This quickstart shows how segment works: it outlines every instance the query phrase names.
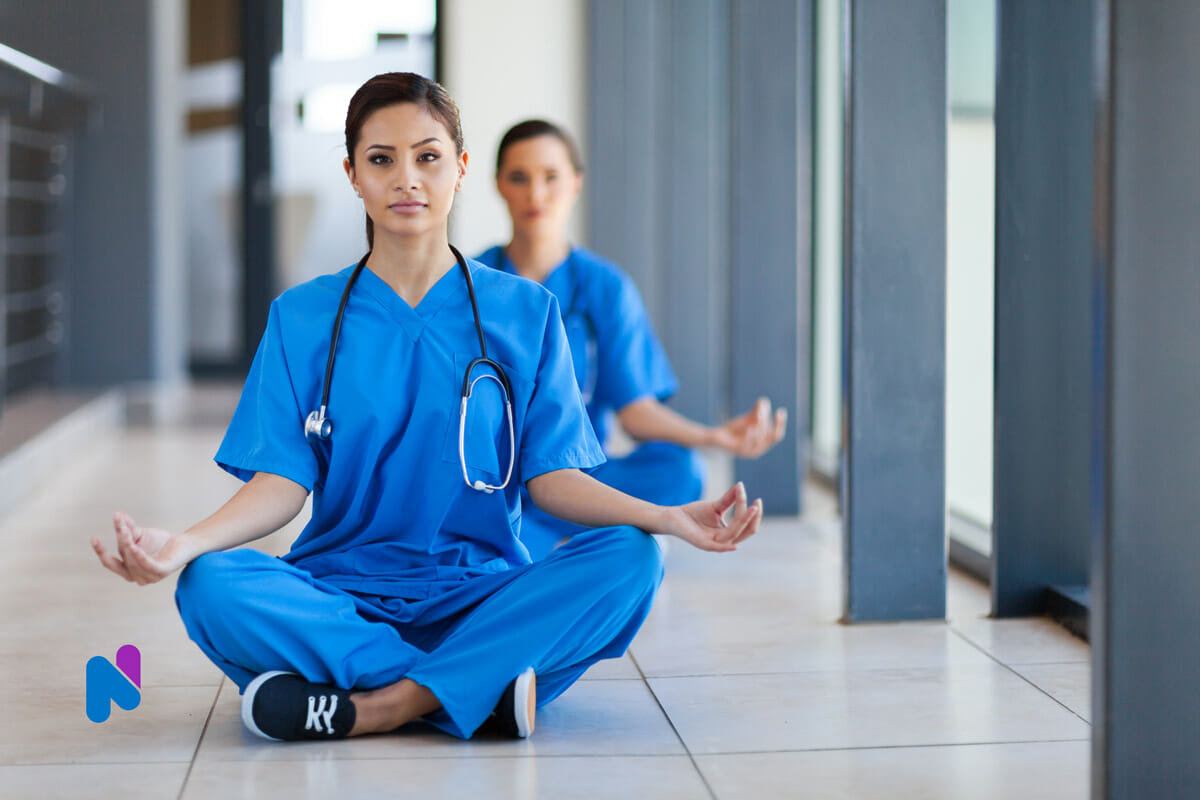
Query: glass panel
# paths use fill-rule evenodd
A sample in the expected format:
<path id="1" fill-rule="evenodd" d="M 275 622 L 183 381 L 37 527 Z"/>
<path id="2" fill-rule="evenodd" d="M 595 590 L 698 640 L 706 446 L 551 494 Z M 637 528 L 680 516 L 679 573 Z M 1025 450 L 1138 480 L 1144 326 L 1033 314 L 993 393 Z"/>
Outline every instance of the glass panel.
<path id="1" fill-rule="evenodd" d="M 949 101 L 947 187 L 947 306 L 946 495 L 948 511 L 958 524 L 951 524 L 952 534 L 964 524 L 988 531 L 992 523 L 994 296 L 994 108 L 996 12 L 995 0 L 950 0 L 948 7 L 948 83 Z M 990 536 L 977 539 L 990 554 Z"/>
<path id="2" fill-rule="evenodd" d="M 826 477 L 837 478 L 842 444 L 841 403 L 842 198 L 841 0 L 818 0 L 816 23 L 816 112 L 814 168 L 813 291 L 812 437 L 811 456 L 813 469 Z"/>

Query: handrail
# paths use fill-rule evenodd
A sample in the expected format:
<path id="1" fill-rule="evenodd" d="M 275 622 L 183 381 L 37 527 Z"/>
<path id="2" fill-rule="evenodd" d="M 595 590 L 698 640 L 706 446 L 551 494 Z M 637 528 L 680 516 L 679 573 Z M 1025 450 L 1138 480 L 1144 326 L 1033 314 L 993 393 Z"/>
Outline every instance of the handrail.
<path id="1" fill-rule="evenodd" d="M 94 89 L 90 83 L 63 71 L 11 47 L 0 43 L 0 67 L 6 66 L 32 79 L 72 94 L 87 97 L 94 95 Z"/>

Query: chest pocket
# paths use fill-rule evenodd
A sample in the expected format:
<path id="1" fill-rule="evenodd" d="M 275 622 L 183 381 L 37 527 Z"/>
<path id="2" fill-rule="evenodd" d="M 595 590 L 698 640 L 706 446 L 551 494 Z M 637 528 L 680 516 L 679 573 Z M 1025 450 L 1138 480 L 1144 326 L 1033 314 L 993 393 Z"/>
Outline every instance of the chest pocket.
<path id="1" fill-rule="evenodd" d="M 509 398 L 513 405 L 513 434 L 511 438 L 503 388 L 488 365 L 479 365 L 472 372 L 473 385 L 462 425 L 462 447 L 460 460 L 460 428 L 462 379 L 475 355 L 455 353 L 455 393 L 451 401 L 453 410 L 445 432 L 442 450 L 442 460 L 457 465 L 460 474 L 464 462 L 470 482 L 481 480 L 490 485 L 499 485 L 507 474 L 511 452 L 514 463 L 513 480 L 517 480 L 518 472 L 515 463 L 520 454 L 513 449 L 519 447 L 521 417 L 518 412 L 517 397 Z M 514 395 L 529 397 L 529 383 L 504 364 Z"/>

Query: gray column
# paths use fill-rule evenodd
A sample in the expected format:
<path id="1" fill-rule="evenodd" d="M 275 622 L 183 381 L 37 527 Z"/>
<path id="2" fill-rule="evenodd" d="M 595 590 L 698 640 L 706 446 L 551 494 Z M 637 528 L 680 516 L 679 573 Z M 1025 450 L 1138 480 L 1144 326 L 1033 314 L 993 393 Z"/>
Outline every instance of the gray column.
<path id="1" fill-rule="evenodd" d="M 659 258 L 664 274 L 661 286 L 668 302 L 662 303 L 660 333 L 680 383 L 678 398 L 671 403 L 675 409 L 695 419 L 715 424 L 726 416 L 729 373 L 729 231 L 729 144 L 727 115 L 729 106 L 728 55 L 729 0 L 671 0 L 669 28 L 662 52 L 670 58 L 663 71 L 661 152 L 664 222 L 659 240 Z"/>
<path id="2" fill-rule="evenodd" d="M 242 175 L 241 198 L 242 232 L 242 364 L 248 369 L 266 326 L 270 303 L 276 292 L 274 199 L 272 174 L 271 99 L 271 64 L 278 50 L 282 13 L 278 0 L 241 0 L 242 84 L 243 90 L 241 110 L 242 134 Z"/>
<path id="3" fill-rule="evenodd" d="M 651 0 L 594 0 L 589 5 L 589 130 L 589 168 L 587 179 L 590 245 L 600 254 L 618 263 L 635 280 L 653 320 L 657 323 L 662 302 L 656 242 L 662 231 L 656 163 L 662 144 L 658 129 L 658 70 L 662 68 L 662 57 L 657 47 L 662 7 Z"/>
<path id="4" fill-rule="evenodd" d="M 843 397 L 846 432 L 843 471 L 844 541 L 844 617 L 846 621 L 944 618 L 946 565 L 944 512 L 946 77 L 945 0 L 846 0 L 848 44 L 846 87 L 844 316 L 846 373 Z"/>
<path id="5" fill-rule="evenodd" d="M 801 489 L 807 457 L 810 364 L 812 48 L 812 9 L 810 0 L 765 0 L 734 3 L 731 10 L 730 185 L 731 352 L 730 363 L 732 413 L 744 413 L 761 394 L 790 410 L 788 437 L 759 460 L 737 462 L 737 476 L 745 480 L 752 494 L 762 496 L 768 514 L 793 514 L 801 512 Z"/>
<path id="6" fill-rule="evenodd" d="M 1088 489 L 1091 320 L 1092 187 L 1093 131 L 1090 78 L 1092 59 L 1092 0 L 1003 0 L 999 3 L 997 89 L 995 118 L 996 172 L 994 515 L 991 586 L 995 616 L 1042 614 L 1048 587 L 1086 587 L 1090 555 Z"/>
<path id="7" fill-rule="evenodd" d="M 1196 233 L 1200 183 L 1200 4 L 1187 0 L 1097 0 L 1099 40 L 1104 43 L 1095 78 L 1097 105 L 1096 215 L 1099 226 L 1096 277 L 1098 287 L 1095 377 L 1098 400 L 1095 424 L 1093 614 L 1093 798 L 1194 798 L 1200 796 L 1200 701 L 1196 678 L 1200 654 L 1200 341 L 1200 237 Z"/>

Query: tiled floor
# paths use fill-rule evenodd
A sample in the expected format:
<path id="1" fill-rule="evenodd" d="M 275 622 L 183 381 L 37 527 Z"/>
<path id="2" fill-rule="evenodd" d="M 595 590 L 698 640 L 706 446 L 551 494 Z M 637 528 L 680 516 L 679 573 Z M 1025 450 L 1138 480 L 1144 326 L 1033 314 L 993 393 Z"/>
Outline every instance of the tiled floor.
<path id="1" fill-rule="evenodd" d="M 240 724 L 236 691 L 186 638 L 172 604 L 173 581 L 142 589 L 102 571 L 86 543 L 119 507 L 162 527 L 182 527 L 211 510 L 237 486 L 209 461 L 220 433 L 213 427 L 174 427 L 105 435 L 62 465 L 50 484 L 0 516 L 0 702 L 0 798 L 105 797 L 138 798 L 456 797 L 479 798 L 1084 798 L 1088 791 L 1089 648 L 1045 620 L 987 621 L 987 590 L 956 574 L 950 578 L 950 623 L 840 626 L 840 564 L 836 522 L 826 498 L 815 495 L 805 519 L 773 519 L 735 554 L 715 557 L 676 545 L 669 550 L 667 577 L 652 615 L 625 659 L 602 664 L 539 715 L 536 735 L 525 743 L 489 738 L 464 743 L 417 726 L 389 735 L 329 744 L 274 744 L 253 738 Z M 141 649 L 143 690 L 141 706 L 94 725 L 84 715 L 84 664 L 94 654 L 109 658 L 126 642 Z M 278 553 L 298 528 L 294 526 L 260 545 Z"/>

